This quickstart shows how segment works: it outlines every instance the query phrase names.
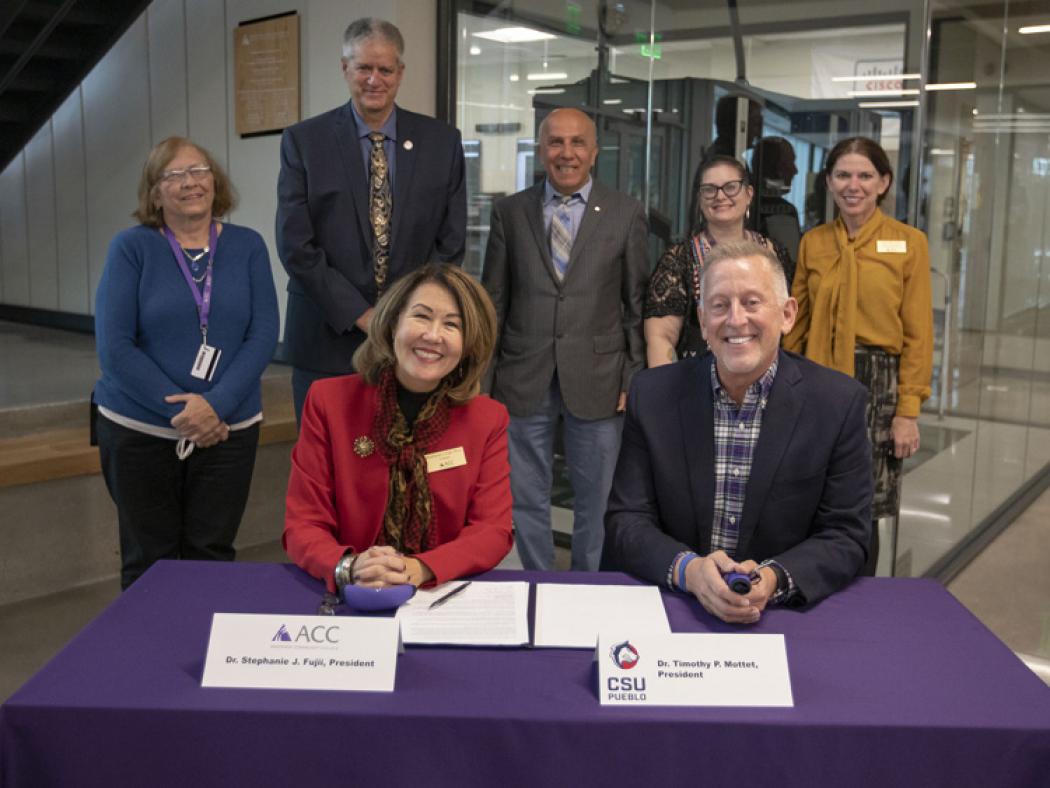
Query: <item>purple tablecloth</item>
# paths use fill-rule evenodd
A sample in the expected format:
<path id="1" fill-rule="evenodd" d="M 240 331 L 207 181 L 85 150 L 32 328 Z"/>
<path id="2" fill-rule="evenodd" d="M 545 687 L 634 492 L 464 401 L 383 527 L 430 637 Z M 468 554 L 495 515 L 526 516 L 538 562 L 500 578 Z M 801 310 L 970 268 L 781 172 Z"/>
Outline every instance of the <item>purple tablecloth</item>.
<path id="1" fill-rule="evenodd" d="M 920 580 L 861 580 L 808 611 L 772 610 L 749 632 L 785 634 L 795 704 L 794 708 L 631 708 L 599 706 L 591 652 L 578 650 L 410 648 L 399 658 L 395 693 L 214 689 L 199 686 L 213 612 L 315 614 L 321 585 L 290 565 L 161 562 L 116 601 L 0 709 L 0 768 L 6 788 L 92 785 L 213 786 L 486 785 L 724 785 L 762 780 L 777 786 L 1006 785 L 1046 786 L 1050 777 L 1050 690 L 936 582 Z M 740 631 L 714 620 L 687 597 L 664 594 L 673 631 Z M 617 574 L 493 572 L 486 579 L 561 582 L 633 582 Z"/>

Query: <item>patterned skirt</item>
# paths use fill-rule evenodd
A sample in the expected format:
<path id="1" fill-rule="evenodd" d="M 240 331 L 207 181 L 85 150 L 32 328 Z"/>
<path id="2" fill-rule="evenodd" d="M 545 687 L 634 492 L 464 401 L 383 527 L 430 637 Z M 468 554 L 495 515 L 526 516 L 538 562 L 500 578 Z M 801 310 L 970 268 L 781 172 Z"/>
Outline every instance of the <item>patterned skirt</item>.
<path id="1" fill-rule="evenodd" d="M 868 389 L 869 395 L 866 410 L 866 415 L 869 437 L 873 450 L 874 492 L 872 514 L 873 520 L 882 517 L 899 517 L 902 461 L 894 456 L 894 445 L 891 433 L 892 420 L 895 414 L 897 402 L 899 356 L 890 354 L 881 349 L 867 346 L 857 346 L 855 353 L 855 370 L 854 377 Z"/>

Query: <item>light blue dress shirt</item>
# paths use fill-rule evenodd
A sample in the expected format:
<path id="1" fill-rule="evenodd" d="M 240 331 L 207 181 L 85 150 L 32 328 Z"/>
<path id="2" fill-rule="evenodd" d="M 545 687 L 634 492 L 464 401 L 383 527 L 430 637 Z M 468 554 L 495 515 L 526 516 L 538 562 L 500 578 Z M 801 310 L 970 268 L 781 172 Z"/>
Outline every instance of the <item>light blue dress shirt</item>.
<path id="1" fill-rule="evenodd" d="M 397 134 L 396 125 L 396 118 L 397 110 L 395 105 L 384 125 L 379 129 L 386 137 L 384 144 L 384 150 L 387 160 L 390 184 L 392 191 L 395 183 Z M 369 134 L 373 131 L 359 116 L 352 102 L 350 103 L 351 108 L 363 158 L 364 170 L 370 176 L 370 161 L 372 146 Z"/>

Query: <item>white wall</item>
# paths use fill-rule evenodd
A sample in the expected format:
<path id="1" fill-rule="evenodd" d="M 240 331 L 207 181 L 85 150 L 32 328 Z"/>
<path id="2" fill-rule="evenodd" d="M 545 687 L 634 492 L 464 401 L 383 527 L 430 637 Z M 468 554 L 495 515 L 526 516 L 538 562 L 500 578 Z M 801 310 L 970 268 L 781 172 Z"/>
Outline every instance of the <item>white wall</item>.
<path id="1" fill-rule="evenodd" d="M 131 224 L 141 167 L 153 143 L 173 134 L 187 135 L 211 151 L 227 169 L 242 199 L 229 219 L 256 229 L 267 239 L 279 293 L 288 281 L 273 247 L 280 135 L 241 139 L 234 132 L 232 33 L 242 21 L 294 10 L 300 14 L 302 113 L 307 118 L 345 102 L 349 95 L 339 67 L 343 29 L 354 17 L 377 15 L 396 23 L 406 38 L 406 73 L 399 95 L 399 105 L 432 115 L 435 105 L 437 0 L 302 0 L 297 7 L 281 0 L 155 0 L 0 176 L 0 303 L 82 314 L 93 313 L 94 295 L 112 235 Z"/>

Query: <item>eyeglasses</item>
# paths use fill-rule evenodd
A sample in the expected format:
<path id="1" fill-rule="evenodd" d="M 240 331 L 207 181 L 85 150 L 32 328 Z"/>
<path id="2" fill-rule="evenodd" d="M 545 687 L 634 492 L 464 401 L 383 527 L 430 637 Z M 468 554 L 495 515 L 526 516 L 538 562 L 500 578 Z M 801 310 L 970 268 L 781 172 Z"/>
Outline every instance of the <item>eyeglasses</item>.
<path id="1" fill-rule="evenodd" d="M 726 182 L 720 186 L 713 184 L 702 184 L 698 190 L 701 196 L 707 200 L 714 200 L 720 190 L 723 192 L 727 198 L 732 198 L 739 194 L 742 190 L 745 184 L 744 179 L 739 179 Z"/>
<path id="2" fill-rule="evenodd" d="M 207 165 L 199 165 L 184 169 L 169 170 L 161 173 L 159 180 L 166 183 L 184 182 L 187 176 L 196 181 L 203 181 L 211 172 L 211 167 Z"/>

